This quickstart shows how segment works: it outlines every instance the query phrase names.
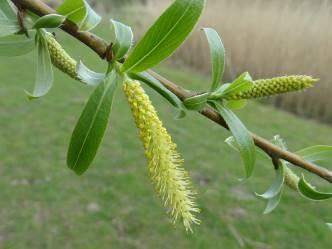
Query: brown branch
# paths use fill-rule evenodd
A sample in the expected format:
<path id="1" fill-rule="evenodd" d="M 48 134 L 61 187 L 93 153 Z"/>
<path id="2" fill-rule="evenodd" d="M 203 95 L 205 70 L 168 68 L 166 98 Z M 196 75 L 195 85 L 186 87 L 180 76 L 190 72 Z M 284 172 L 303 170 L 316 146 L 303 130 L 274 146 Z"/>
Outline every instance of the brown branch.
<path id="1" fill-rule="evenodd" d="M 269 155 L 274 160 L 283 159 L 293 164 L 319 176 L 332 184 L 332 172 L 326 169 L 304 160 L 295 154 L 281 149 L 268 141 L 252 133 L 252 136 L 256 145 Z M 61 28 L 61 29 L 68 33 L 95 51 L 100 57 L 104 59 L 107 51 L 107 44 L 104 40 L 89 32 L 80 32 L 75 24 L 67 20 Z M 24 8 L 40 16 L 50 14 L 55 12 L 55 10 L 51 8 L 40 0 L 14 0 L 17 2 Z M 148 71 L 166 87 L 182 100 L 193 95 L 190 91 L 186 90 L 161 76 L 150 70 Z M 229 129 L 225 121 L 216 111 L 209 107 L 199 112 L 204 116 L 227 129 Z"/>

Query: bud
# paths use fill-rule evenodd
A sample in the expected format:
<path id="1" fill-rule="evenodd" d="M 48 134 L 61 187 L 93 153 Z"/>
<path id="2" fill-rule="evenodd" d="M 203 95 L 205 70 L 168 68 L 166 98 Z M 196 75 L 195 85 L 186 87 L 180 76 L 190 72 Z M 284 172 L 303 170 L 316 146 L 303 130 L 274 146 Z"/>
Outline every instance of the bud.
<path id="1" fill-rule="evenodd" d="M 200 212 L 194 202 L 194 195 L 188 174 L 182 166 L 183 161 L 176 149 L 176 144 L 174 144 L 171 137 L 163 126 L 149 98 L 146 94 L 138 81 L 127 80 L 124 84 L 124 91 L 126 95 L 138 129 L 139 129 L 140 137 L 143 143 L 146 157 L 148 162 L 149 175 L 156 190 L 164 202 L 165 207 L 169 208 L 171 217 L 175 223 L 180 218 L 186 229 L 191 231 L 191 225 L 194 223 L 198 224 L 199 220 L 195 218 L 194 213 Z"/>
<path id="2" fill-rule="evenodd" d="M 269 79 L 257 80 L 253 86 L 250 90 L 245 91 L 229 96 L 227 96 L 227 100 L 232 100 L 249 99 L 265 97 L 275 95 L 291 92 L 304 90 L 313 86 L 318 80 L 313 78 L 309 76 L 299 75 L 293 76 L 286 76 Z"/>
<path id="3" fill-rule="evenodd" d="M 299 178 L 289 167 L 285 166 L 284 168 L 284 172 L 285 182 L 287 186 L 296 191 L 298 191 L 298 186 Z"/>
<path id="4" fill-rule="evenodd" d="M 51 34 L 46 35 L 47 43 L 50 55 L 53 65 L 59 69 L 61 71 L 68 75 L 72 78 L 77 79 L 77 74 L 76 70 L 77 62 L 72 58 L 70 56 L 62 47 Z"/>

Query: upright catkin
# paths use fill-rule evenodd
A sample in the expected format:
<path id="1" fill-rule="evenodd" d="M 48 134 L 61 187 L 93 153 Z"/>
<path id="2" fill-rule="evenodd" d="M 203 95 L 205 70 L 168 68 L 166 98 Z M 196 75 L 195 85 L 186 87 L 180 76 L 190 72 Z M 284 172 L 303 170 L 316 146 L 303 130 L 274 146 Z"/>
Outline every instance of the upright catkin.
<path id="1" fill-rule="evenodd" d="M 193 223 L 199 224 L 199 220 L 193 215 L 199 211 L 195 203 L 195 194 L 192 189 L 188 174 L 182 166 L 183 162 L 179 154 L 176 150 L 176 146 L 158 116 L 156 111 L 151 102 L 138 81 L 126 80 L 124 83 L 123 88 L 128 100 L 136 125 L 139 130 L 140 137 L 143 143 L 146 157 L 148 162 L 148 171 L 153 184 L 156 190 L 163 200 L 165 207 L 169 208 L 170 215 L 175 223 L 179 218 L 183 223 L 186 229 L 192 231 L 191 226 Z"/>
<path id="2" fill-rule="evenodd" d="M 282 94 L 291 92 L 304 90 L 313 86 L 318 80 L 313 78 L 309 76 L 299 75 L 293 76 L 286 76 L 269 79 L 264 79 L 255 81 L 253 86 L 251 89 L 232 95 L 226 97 L 227 100 L 234 100 L 249 99 L 260 98 L 269 96 Z"/>
<path id="3" fill-rule="evenodd" d="M 77 74 L 76 69 L 77 63 L 62 47 L 56 40 L 52 34 L 48 34 L 46 35 L 47 43 L 51 59 L 53 65 L 66 74 L 72 78 L 77 79 Z"/>

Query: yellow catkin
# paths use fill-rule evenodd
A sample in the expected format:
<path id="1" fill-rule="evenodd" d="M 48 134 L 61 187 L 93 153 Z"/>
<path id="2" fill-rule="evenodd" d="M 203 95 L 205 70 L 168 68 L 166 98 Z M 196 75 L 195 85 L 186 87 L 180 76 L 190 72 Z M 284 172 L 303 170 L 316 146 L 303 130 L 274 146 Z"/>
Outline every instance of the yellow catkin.
<path id="1" fill-rule="evenodd" d="M 260 98 L 275 95 L 291 92 L 304 90 L 313 86 L 318 80 L 313 78 L 309 76 L 299 75 L 293 76 L 286 76 L 269 79 L 257 80 L 252 88 L 246 91 L 241 92 L 233 95 L 227 96 L 228 97 L 225 99 L 232 100 L 249 99 Z"/>
<path id="2" fill-rule="evenodd" d="M 183 162 L 179 154 L 176 150 L 176 145 L 158 117 L 157 113 L 151 102 L 138 81 L 128 80 L 124 82 L 124 91 L 126 95 L 138 129 L 139 129 L 140 137 L 143 143 L 146 157 L 148 162 L 149 175 L 156 190 L 163 200 L 165 207 L 169 208 L 170 214 L 174 222 L 181 219 L 186 229 L 191 231 L 191 225 L 195 223 L 198 224 L 199 220 L 193 215 L 199 211 L 195 203 L 195 194 L 193 193 L 191 183 L 188 174 L 182 166 Z"/>
<path id="3" fill-rule="evenodd" d="M 296 191 L 298 191 L 298 186 L 299 178 L 289 167 L 285 166 L 284 169 L 285 184 L 292 189 Z"/>
<path id="4" fill-rule="evenodd" d="M 66 74 L 72 78 L 77 79 L 77 74 L 76 69 L 77 63 L 62 47 L 51 34 L 47 34 L 46 39 L 47 37 L 47 43 L 50 55 L 53 65 Z"/>

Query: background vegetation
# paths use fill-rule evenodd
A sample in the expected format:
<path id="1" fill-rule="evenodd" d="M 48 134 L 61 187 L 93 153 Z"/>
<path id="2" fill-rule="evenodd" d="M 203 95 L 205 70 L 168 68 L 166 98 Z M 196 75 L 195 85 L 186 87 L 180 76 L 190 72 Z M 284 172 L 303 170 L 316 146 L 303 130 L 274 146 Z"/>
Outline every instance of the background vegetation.
<path id="1" fill-rule="evenodd" d="M 209 26 L 214 28 L 222 35 L 227 52 L 227 72 L 226 76 L 228 80 L 233 79 L 242 72 L 249 71 L 255 79 L 291 74 L 308 74 L 321 79 L 317 87 L 304 93 L 297 93 L 262 101 L 296 114 L 332 124 L 332 112 L 329 108 L 332 104 L 332 83 L 330 75 L 332 60 L 332 30 L 330 26 L 332 15 L 332 0 L 287 0 L 283 1 L 263 0 L 248 1 L 244 0 L 208 0 L 206 9 L 200 24 L 202 27 Z M 121 17 L 117 8 L 125 6 L 125 11 L 132 20 L 137 35 L 144 33 L 148 26 L 172 0 L 143 0 L 137 1 L 125 0 L 99 1 L 89 0 L 92 4 L 106 15 L 112 13 Z M 196 32 L 188 41 L 172 58 L 175 63 L 183 63 L 203 73 L 208 73 L 211 68 L 204 35 Z M 56 4 L 56 0 L 49 0 Z"/>
<path id="2" fill-rule="evenodd" d="M 332 18 L 332 1 L 326 0 L 287 0 L 283 1 L 261 0 L 250 1 L 242 0 L 209 0 L 200 25 L 204 27 L 208 26 L 216 29 L 222 36 L 225 44 L 227 55 L 227 79 L 231 80 L 244 71 L 248 71 L 255 79 L 290 74 L 308 74 L 321 79 L 317 87 L 304 93 L 298 93 L 285 96 L 280 96 L 266 101 L 278 107 L 305 117 L 312 118 L 326 122 L 332 123 L 332 112 L 330 108 L 332 104 L 332 83 L 330 75 L 332 62 L 332 30 L 330 26 Z M 201 72 L 208 73 L 210 69 L 210 59 L 207 51 L 205 38 L 202 33 L 196 32 L 172 59 L 177 62 L 182 62 Z M 155 1 L 151 0 L 146 7 L 141 8 L 140 16 L 155 18 L 165 6 L 171 2 L 170 0 Z M 131 15 L 134 15 L 136 7 L 132 7 Z M 146 30 L 146 26 L 142 25 L 142 30 Z"/>
<path id="3" fill-rule="evenodd" d="M 287 188 L 280 206 L 274 213 L 266 216 L 262 215 L 265 203 L 254 196 L 254 191 L 263 192 L 269 185 L 274 176 L 271 162 L 260 156 L 253 179 L 249 183 L 236 180 L 244 175 L 240 157 L 222 142 L 231 134 L 192 112 L 184 120 L 173 120 L 176 111 L 154 93 L 150 92 L 155 106 L 177 143 L 186 161 L 185 166 L 189 171 L 199 195 L 198 203 L 202 211 L 200 215 L 203 224 L 195 228 L 194 234 L 186 234 L 181 226 L 173 227 L 151 185 L 148 176 L 142 147 L 123 94 L 119 91 L 114 105 L 110 130 L 104 141 L 103 146 L 91 170 L 82 177 L 75 176 L 65 165 L 66 152 L 73 127 L 92 89 L 83 86 L 57 71 L 55 85 L 49 96 L 29 103 L 22 89 L 31 89 L 34 76 L 34 59 L 32 54 L 18 59 L 0 57 L 0 249 L 20 248 L 49 249 L 93 248 L 103 249 L 156 248 L 231 248 L 280 249 L 299 248 L 303 249 L 320 248 L 329 248 L 331 233 L 323 223 L 331 220 L 331 202 L 317 203 L 308 202 Z M 249 32 L 243 28 L 243 32 L 231 32 L 232 26 L 235 30 L 237 24 L 227 25 L 211 20 L 210 25 L 221 29 L 231 59 L 228 63 L 228 77 L 231 78 L 244 70 L 250 70 L 256 78 L 279 74 L 273 63 L 293 73 L 306 67 L 292 70 L 293 65 L 305 65 L 306 53 L 285 57 L 277 57 L 288 45 L 280 45 L 270 37 L 265 38 L 276 49 L 269 51 L 263 38 L 256 40 L 262 42 L 251 48 L 261 52 L 255 56 L 249 45 L 258 34 Z M 248 111 L 238 112 L 249 129 L 267 138 L 279 134 L 286 139 L 291 150 L 295 150 L 314 144 L 332 144 L 331 127 L 294 117 L 289 114 L 252 102 Z M 202 37 L 195 34 L 173 58 L 172 64 L 166 64 L 156 69 L 162 74 L 190 89 L 204 89 L 204 83 L 210 80 L 199 72 L 208 72 L 208 59 Z M 56 32 L 58 39 L 75 58 L 81 58 L 91 67 L 100 72 L 106 66 L 89 50 L 61 32 Z M 142 8 L 131 10 L 126 20 L 142 33 L 157 7 L 151 4 Z M 248 6 L 248 13 L 242 8 L 239 1 L 229 4 L 222 0 L 217 2 L 238 10 L 237 21 L 251 26 L 248 16 L 255 8 Z M 220 14 L 212 16 L 214 3 L 210 0 L 203 23 L 210 17 L 219 21 Z M 259 32 L 270 17 L 261 10 L 261 21 L 257 22 L 258 27 L 250 32 Z M 96 31 L 110 40 L 109 24 L 103 24 Z M 314 177 L 310 179 L 323 190 L 328 190 L 328 185 Z M 331 53 L 321 51 L 323 57 L 315 56 L 318 64 L 327 68 L 322 61 Z M 235 21 L 227 10 L 218 9 L 219 13 L 223 13 Z M 199 56 L 206 62 L 200 66 L 195 61 Z M 146 19 L 136 13 L 150 13 Z M 122 18 L 117 8 L 111 12 Z M 277 30 L 277 22 L 268 26 Z M 261 34 L 268 32 L 272 36 L 273 32 L 266 28 Z M 279 30 L 280 39 L 287 34 Z M 182 65 L 184 61 L 193 67 L 189 68 Z M 272 6 L 272 1 L 266 1 L 266 6 Z M 303 42 L 310 45 L 305 35 Z M 315 96 L 311 90 L 306 95 Z M 260 6 L 259 0 L 252 5 Z M 229 36 L 238 38 L 233 41 Z"/>

